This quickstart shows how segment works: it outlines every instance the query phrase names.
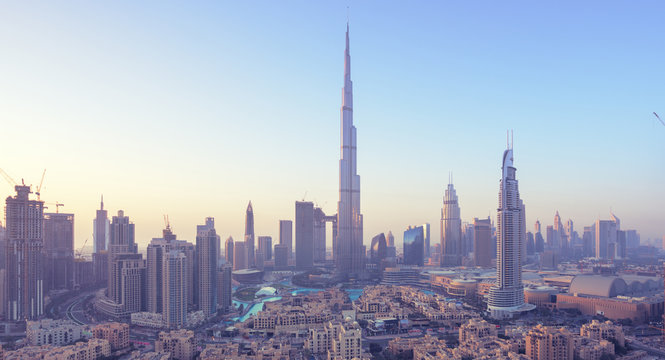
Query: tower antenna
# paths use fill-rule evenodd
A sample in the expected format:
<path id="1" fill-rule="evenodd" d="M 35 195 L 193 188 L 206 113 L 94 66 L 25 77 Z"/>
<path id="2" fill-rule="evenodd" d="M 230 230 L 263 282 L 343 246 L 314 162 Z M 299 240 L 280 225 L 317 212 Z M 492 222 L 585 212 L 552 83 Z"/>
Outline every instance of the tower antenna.
<path id="1" fill-rule="evenodd" d="M 513 129 L 510 130 L 511 138 L 511 144 L 510 149 L 512 150 L 514 146 L 514 140 L 513 133 Z"/>

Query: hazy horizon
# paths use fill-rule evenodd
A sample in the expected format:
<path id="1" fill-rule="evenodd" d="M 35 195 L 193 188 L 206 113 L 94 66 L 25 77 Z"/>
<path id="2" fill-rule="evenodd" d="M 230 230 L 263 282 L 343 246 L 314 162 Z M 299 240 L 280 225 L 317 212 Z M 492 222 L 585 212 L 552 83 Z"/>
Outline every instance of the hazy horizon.
<path id="1" fill-rule="evenodd" d="M 36 185 L 47 168 L 41 200 L 64 203 L 59 212 L 75 213 L 76 247 L 92 244 L 92 222 L 102 194 L 111 218 L 121 208 L 136 225 L 136 240 L 141 248 L 161 233 L 165 213 L 179 238 L 195 242 L 195 226 L 213 215 L 220 238 L 242 240 L 246 205 L 252 200 L 257 235 L 270 235 L 276 244 L 280 219 L 294 219 L 296 200 L 314 201 L 328 214 L 335 214 L 338 198 L 339 129 L 347 3 L 281 2 L 260 1 L 249 3 L 58 3 L 8 3 L 0 16 L 0 42 L 7 51 L 0 61 L 1 168 L 19 182 Z M 575 3 L 539 4 L 520 2 L 515 8 L 494 4 L 405 4 L 372 2 L 350 2 L 350 48 L 354 89 L 354 122 L 358 130 L 358 156 L 365 245 L 375 234 L 391 230 L 400 244 L 405 227 L 430 222 L 432 244 L 438 243 L 442 198 L 452 171 L 464 222 L 496 215 L 502 153 L 506 146 L 506 129 L 514 130 L 515 164 L 529 232 L 537 219 L 550 226 L 558 209 L 563 222 L 572 218 L 578 232 L 598 219 L 609 219 L 610 208 L 621 220 L 622 229 L 638 229 L 644 241 L 665 236 L 665 130 L 651 112 L 665 114 L 662 34 L 665 26 L 660 19 L 665 3 Z M 0 190 L 3 199 L 15 192 L 3 179 Z"/>

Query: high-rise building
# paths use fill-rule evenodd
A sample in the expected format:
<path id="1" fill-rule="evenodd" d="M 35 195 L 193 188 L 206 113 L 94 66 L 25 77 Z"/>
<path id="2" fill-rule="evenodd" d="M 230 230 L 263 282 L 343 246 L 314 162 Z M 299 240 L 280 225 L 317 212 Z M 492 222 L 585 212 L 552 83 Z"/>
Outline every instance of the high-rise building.
<path id="1" fill-rule="evenodd" d="M 271 260 L 272 258 L 272 237 L 270 236 L 259 236 L 258 239 L 258 246 L 259 250 L 263 255 L 263 259 L 264 261 Z"/>
<path id="2" fill-rule="evenodd" d="M 597 220 L 595 224 L 595 257 L 599 259 L 607 259 L 614 258 L 614 251 L 610 252 L 607 250 L 611 248 L 614 249 L 617 238 L 617 222 L 610 220 Z"/>
<path id="3" fill-rule="evenodd" d="M 583 255 L 586 257 L 595 257 L 595 224 L 591 226 L 585 226 L 584 228 L 582 240 L 583 242 Z"/>
<path id="4" fill-rule="evenodd" d="M 376 264 L 380 264 L 382 260 L 387 257 L 387 245 L 386 238 L 384 233 L 380 233 L 373 238 L 371 243 L 370 252 L 371 253 L 370 258 L 372 263 Z"/>
<path id="5" fill-rule="evenodd" d="M 197 260 L 198 300 L 199 310 L 202 310 L 206 317 L 213 316 L 217 310 L 217 274 L 218 276 L 217 264 L 219 245 L 219 237 L 216 232 L 214 226 L 214 219 L 208 218 L 205 225 L 197 227 L 196 249 L 197 253 Z M 251 210 L 251 205 L 248 210 Z"/>
<path id="6" fill-rule="evenodd" d="M 196 265 L 197 258 L 196 253 L 196 248 L 193 243 L 183 240 L 171 240 L 172 245 L 171 249 L 183 253 L 186 258 L 186 273 L 185 278 L 186 286 L 187 304 L 191 306 L 195 306 L 197 302 L 196 299 L 197 294 L 196 287 L 197 282 L 196 273 L 197 266 Z"/>
<path id="7" fill-rule="evenodd" d="M 293 252 L 292 245 L 293 239 L 292 220 L 280 220 L 279 225 L 279 233 L 280 235 L 279 240 L 279 244 L 285 245 L 287 248 L 288 258 L 292 258 Z"/>
<path id="8" fill-rule="evenodd" d="M 486 219 L 482 219 L 474 218 L 474 263 L 476 266 L 487 267 L 491 267 L 492 256 L 491 252 L 492 232 L 492 225 L 489 217 Z"/>
<path id="9" fill-rule="evenodd" d="M 474 228 L 473 223 L 462 222 L 462 256 L 465 257 L 474 251 Z"/>
<path id="10" fill-rule="evenodd" d="M 15 185 L 16 197 L 7 197 L 5 210 L 6 218 L 6 236 L 7 240 L 6 263 L 6 288 L 7 294 L 6 315 L 9 320 L 31 320 L 43 315 L 43 300 L 44 296 L 43 287 L 43 272 L 42 261 L 43 239 L 42 227 L 43 223 L 43 202 L 38 200 L 30 200 L 29 195 L 31 191 L 30 186 Z"/>
<path id="11" fill-rule="evenodd" d="M 313 262 L 321 262 L 325 261 L 326 257 L 326 215 L 321 209 L 315 206 L 313 216 Z"/>
<path id="12" fill-rule="evenodd" d="M 458 202 L 458 197 L 451 181 L 446 188 L 441 215 L 441 244 L 443 251 L 441 259 L 441 266 L 457 266 L 462 264 L 462 240 L 461 227 L 460 208 Z"/>
<path id="13" fill-rule="evenodd" d="M 163 282 L 161 299 L 163 300 L 161 312 L 165 328 L 180 328 L 186 326 L 188 297 L 187 294 L 187 258 L 184 252 L 176 250 L 171 250 L 164 254 L 162 265 Z"/>
<path id="14" fill-rule="evenodd" d="M 534 229 L 535 251 L 535 252 L 540 253 L 544 252 L 545 242 L 541 232 L 541 223 L 538 221 L 536 221 Z"/>
<path id="15" fill-rule="evenodd" d="M 117 280 L 111 299 L 116 304 L 121 305 L 121 312 L 117 314 L 120 316 L 127 316 L 132 313 L 144 310 L 144 292 L 146 266 L 141 254 L 129 253 L 121 253 L 116 255 L 112 263 L 109 277 Z"/>
<path id="16" fill-rule="evenodd" d="M 45 279 L 44 291 L 56 290 L 73 289 L 74 261 L 74 214 L 54 213 L 45 213 L 43 225 L 44 247 L 44 275 Z"/>
<path id="17" fill-rule="evenodd" d="M 353 123 L 353 97 L 349 41 L 349 28 L 347 23 L 344 74 L 344 85 L 342 93 L 341 122 L 341 158 L 339 164 L 339 176 L 340 184 L 337 223 L 337 238 L 335 242 L 334 255 L 337 274 L 359 274 L 362 270 L 364 256 L 362 251 L 363 243 L 363 216 L 360 211 L 360 177 L 357 173 L 357 141 L 356 129 Z"/>
<path id="18" fill-rule="evenodd" d="M 529 232 L 527 232 L 527 255 L 534 255 L 535 253 L 535 242 L 533 233 Z"/>
<path id="19" fill-rule="evenodd" d="M 303 202 L 297 201 L 295 204 L 296 209 L 295 210 L 295 235 L 296 269 L 309 269 L 313 267 L 313 258 L 314 254 L 313 250 L 314 226 L 314 208 L 312 202 Z"/>
<path id="20" fill-rule="evenodd" d="M 222 312 L 226 313 L 231 309 L 232 303 L 232 267 L 227 264 L 219 268 L 218 279 L 218 306 Z"/>
<path id="21" fill-rule="evenodd" d="M 497 212 L 497 279 L 495 285 L 490 288 L 488 300 L 488 309 L 494 318 L 503 318 L 512 317 L 514 313 L 519 312 L 524 306 L 524 294 L 522 282 L 522 271 L 521 267 L 526 257 L 525 250 L 526 234 L 524 205 L 520 197 L 516 176 L 516 169 L 513 164 L 513 151 L 510 147 L 503 153 L 502 176 L 500 184 L 499 205 Z"/>
<path id="22" fill-rule="evenodd" d="M 121 293 L 121 288 L 122 284 L 119 276 L 120 272 L 112 270 L 120 268 L 114 263 L 119 255 L 124 254 L 137 254 L 137 247 L 135 241 L 135 237 L 134 224 L 130 222 L 129 217 L 125 216 L 123 211 L 119 209 L 118 215 L 113 217 L 109 233 L 109 244 L 108 248 L 109 253 L 108 258 L 109 269 L 108 276 L 108 285 L 107 290 L 109 298 L 120 304 Z"/>
<path id="23" fill-rule="evenodd" d="M 233 238 L 230 236 L 228 237 L 225 243 L 225 255 L 226 261 L 229 265 L 234 263 L 234 242 Z"/>
<path id="24" fill-rule="evenodd" d="M 288 248 L 283 244 L 277 244 L 274 247 L 275 266 L 275 270 L 282 270 L 288 268 Z"/>
<path id="25" fill-rule="evenodd" d="M 147 275 L 147 297 L 146 301 L 147 305 L 147 311 L 154 313 L 162 313 L 163 309 L 163 288 L 165 284 L 164 279 L 164 263 L 171 248 L 170 242 L 162 238 L 153 238 L 151 242 L 147 247 L 146 271 Z"/>
<path id="26" fill-rule="evenodd" d="M 429 258 L 431 256 L 430 252 L 431 250 L 430 237 L 431 233 L 430 228 L 430 223 L 426 223 L 422 225 L 424 233 L 424 250 L 425 258 Z"/>
<path id="27" fill-rule="evenodd" d="M 254 222 L 254 217 L 252 205 L 250 201 L 246 210 L 245 229 L 245 236 L 244 238 L 247 255 L 248 264 L 247 262 L 247 268 L 251 268 L 255 267 L 255 245 Z"/>
<path id="28" fill-rule="evenodd" d="M 424 266 L 424 230 L 422 226 L 412 227 L 411 226 L 405 230 L 403 241 L 403 263 L 406 265 L 411 265 Z"/>
<path id="29" fill-rule="evenodd" d="M 389 247 L 395 247 L 395 240 L 394 236 L 391 231 L 389 231 L 387 237 L 386 235 L 387 245 Z"/>
<path id="30" fill-rule="evenodd" d="M 109 222 L 108 217 L 107 210 L 104 210 L 103 194 L 102 194 L 100 209 L 96 211 L 96 217 L 93 222 L 93 236 L 94 240 L 93 245 L 93 252 L 98 253 L 101 251 L 107 250 L 109 239 Z"/>
<path id="31" fill-rule="evenodd" d="M 246 269 L 248 263 L 247 259 L 246 242 L 236 241 L 233 246 L 234 250 L 233 263 L 233 270 L 239 270 Z"/>

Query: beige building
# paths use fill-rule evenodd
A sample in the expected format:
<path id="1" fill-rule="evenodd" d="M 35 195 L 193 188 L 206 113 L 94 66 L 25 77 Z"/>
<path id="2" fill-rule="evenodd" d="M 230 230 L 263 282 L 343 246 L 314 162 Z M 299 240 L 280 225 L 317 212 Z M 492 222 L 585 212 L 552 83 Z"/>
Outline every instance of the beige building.
<path id="1" fill-rule="evenodd" d="M 155 352 L 166 352 L 171 353 L 172 359 L 183 360 L 193 360 L 197 352 L 194 331 L 181 329 L 183 330 L 174 330 L 170 332 L 160 332 L 158 338 L 155 342 Z"/>
<path id="2" fill-rule="evenodd" d="M 93 337 L 99 339 L 104 339 L 108 341 L 112 351 L 124 349 L 129 347 L 129 324 L 113 322 L 111 323 L 99 324 L 92 329 Z"/>
<path id="3" fill-rule="evenodd" d="M 584 325 L 580 329 L 580 334 L 581 336 L 596 340 L 605 340 L 609 341 L 614 340 L 621 346 L 625 346 L 624 334 L 621 326 L 613 324 L 611 321 L 601 322 L 597 320 L 592 320 L 592 322 Z"/>
<path id="4" fill-rule="evenodd" d="M 111 350 L 109 342 L 103 339 L 91 339 L 87 342 L 80 342 L 75 344 L 62 347 L 58 347 L 47 352 L 43 357 L 44 360 L 94 360 L 106 358 L 111 356 Z"/>
<path id="5" fill-rule="evenodd" d="M 526 355 L 533 360 L 573 360 L 574 352 L 574 340 L 572 334 L 564 328 L 558 329 L 554 327 L 547 327 L 538 325 L 526 334 Z"/>
<path id="6" fill-rule="evenodd" d="M 39 321 L 28 321 L 26 327 L 26 334 L 27 340 L 30 345 L 37 346 L 48 344 L 58 346 L 69 344 L 81 339 L 83 327 L 68 320 L 59 320 L 46 319 Z"/>
<path id="7" fill-rule="evenodd" d="M 323 354 L 327 353 L 328 360 L 335 360 L 339 359 L 350 360 L 356 358 L 361 358 L 362 352 L 362 331 L 357 322 L 346 321 L 344 322 L 329 322 L 321 329 L 310 329 L 309 336 L 305 343 L 305 347 L 314 354 Z"/>

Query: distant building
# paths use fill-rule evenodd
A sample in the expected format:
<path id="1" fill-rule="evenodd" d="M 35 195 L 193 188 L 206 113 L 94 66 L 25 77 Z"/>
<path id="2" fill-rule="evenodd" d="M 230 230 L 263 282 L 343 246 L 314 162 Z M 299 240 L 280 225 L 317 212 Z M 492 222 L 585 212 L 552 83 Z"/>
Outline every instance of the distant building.
<path id="1" fill-rule="evenodd" d="M 286 245 L 282 244 L 277 244 L 274 246 L 275 262 L 275 270 L 283 270 L 288 268 L 288 249 Z"/>
<path id="2" fill-rule="evenodd" d="M 226 313 L 231 309 L 232 305 L 232 267 L 228 265 L 221 267 L 218 274 L 218 284 L 217 288 L 218 294 L 218 308 L 220 308 L 222 312 Z"/>
<path id="3" fill-rule="evenodd" d="M 207 317 L 213 316 L 217 310 L 217 264 L 219 245 L 219 238 L 216 233 L 214 226 L 214 218 L 206 218 L 206 225 L 201 225 L 197 227 L 196 247 L 197 251 L 198 297 L 199 304 L 199 309 L 202 310 Z M 247 211 L 251 213 L 251 204 Z"/>
<path id="4" fill-rule="evenodd" d="M 441 215 L 441 243 L 442 251 L 441 266 L 457 266 L 462 264 L 462 241 L 461 226 L 460 209 L 456 192 L 452 183 L 449 183 L 445 193 Z"/>
<path id="5" fill-rule="evenodd" d="M 93 253 L 98 253 L 107 250 L 109 239 L 109 223 L 107 211 L 108 210 L 104 210 L 103 195 L 102 194 L 100 209 L 96 211 L 96 217 L 93 221 Z"/>
<path id="6" fill-rule="evenodd" d="M 225 256 L 226 262 L 232 265 L 234 264 L 234 241 L 233 239 L 230 235 L 225 242 Z"/>
<path id="7" fill-rule="evenodd" d="M 387 257 L 387 249 L 386 238 L 384 233 L 380 233 L 373 238 L 371 244 L 370 251 L 371 255 L 370 258 L 372 263 L 377 264 L 381 264 L 382 260 Z"/>
<path id="8" fill-rule="evenodd" d="M 258 246 L 259 250 L 263 255 L 263 256 L 262 260 L 266 261 L 268 260 L 272 260 L 272 237 L 268 236 L 259 236 L 258 239 Z"/>
<path id="9" fill-rule="evenodd" d="M 26 337 L 29 344 L 33 346 L 49 345 L 62 346 L 77 341 L 82 338 L 82 334 L 83 326 L 77 324 L 68 320 L 60 320 L 44 319 L 39 321 L 28 321 L 26 325 Z"/>
<path id="10" fill-rule="evenodd" d="M 429 223 L 425 223 L 421 226 L 423 227 L 424 239 L 424 254 L 425 258 L 429 258 L 431 255 L 431 246 L 430 242 L 431 236 L 430 224 Z"/>
<path id="11" fill-rule="evenodd" d="M 404 232 L 403 245 L 403 253 L 404 259 L 403 263 L 406 265 L 411 265 L 424 266 L 424 230 L 422 226 L 417 227 L 410 227 Z"/>
<path id="12" fill-rule="evenodd" d="M 234 259 L 233 265 L 233 269 L 235 270 L 248 269 L 248 264 L 246 246 L 245 242 L 236 241 L 233 246 L 234 252 L 233 261 Z"/>
<path id="13" fill-rule="evenodd" d="M 312 202 L 304 202 L 296 201 L 295 241 L 296 245 L 295 251 L 296 253 L 296 269 L 311 269 L 313 266 L 313 258 L 314 218 L 314 208 Z"/>
<path id="14" fill-rule="evenodd" d="M 247 253 L 247 268 L 251 268 L 255 266 L 255 249 L 254 218 L 253 209 L 252 205 L 250 201 L 246 210 L 245 229 L 245 235 L 244 239 L 245 243 L 245 249 Z"/>
<path id="15" fill-rule="evenodd" d="M 95 283 L 101 283 L 108 282 L 109 260 L 109 254 L 107 250 L 103 250 L 92 254 L 93 264 L 93 271 Z"/>
<path id="16" fill-rule="evenodd" d="M 492 260 L 491 248 L 492 236 L 492 228 L 490 218 L 482 219 L 474 218 L 474 265 L 482 267 L 490 267 Z"/>
<path id="17" fill-rule="evenodd" d="M 74 243 L 74 214 L 54 213 L 44 213 L 43 229 L 44 243 L 45 291 L 73 289 Z"/>
<path id="18" fill-rule="evenodd" d="M 43 246 L 43 201 L 29 200 L 30 186 L 15 185 L 16 197 L 7 197 L 5 211 L 6 219 L 5 223 L 6 227 L 7 248 L 6 277 L 7 304 L 4 303 L 8 320 L 36 319 L 44 313 L 43 305 L 44 295 L 43 280 L 44 280 L 42 256 Z"/>
<path id="19" fill-rule="evenodd" d="M 161 301 L 162 299 L 162 307 L 161 311 L 163 318 L 165 328 L 175 329 L 183 327 L 187 325 L 187 306 L 188 302 L 187 293 L 187 258 L 185 253 L 178 251 L 174 249 L 167 252 L 165 255 L 162 266 L 163 281 Z"/>
<path id="20" fill-rule="evenodd" d="M 291 220 L 280 220 L 279 224 L 280 234 L 279 240 L 279 244 L 287 246 L 288 259 L 292 258 L 293 254 L 292 244 L 293 240 L 293 224 Z"/>
<path id="21" fill-rule="evenodd" d="M 111 323 L 99 324 L 93 327 L 92 331 L 94 338 L 107 340 L 110 343 L 111 351 L 115 351 L 125 349 L 129 347 L 129 325 L 124 323 L 113 322 Z"/>
<path id="22" fill-rule="evenodd" d="M 609 247 L 614 248 L 617 238 L 617 223 L 611 220 L 597 220 L 595 224 L 595 257 L 601 259 L 613 259 L 615 254 L 608 251 Z"/>
<path id="23" fill-rule="evenodd" d="M 110 235 L 108 249 L 109 253 L 108 260 L 109 265 L 107 293 L 109 298 L 117 304 L 121 304 L 121 289 L 123 286 L 121 279 L 122 271 L 121 273 L 122 266 L 117 264 L 118 258 L 121 254 L 137 254 L 137 246 L 135 242 L 135 235 L 134 224 L 130 222 L 129 217 L 125 216 L 123 211 L 119 209 L 118 215 L 113 217 L 110 227 Z"/>
<path id="24" fill-rule="evenodd" d="M 394 236 L 391 231 L 389 231 L 386 237 L 387 242 L 387 246 L 390 247 L 395 247 L 395 240 Z"/>
<path id="25" fill-rule="evenodd" d="M 322 209 L 315 207 L 313 214 L 313 262 L 321 262 L 325 261 L 326 257 L 326 216 Z"/>
<path id="26" fill-rule="evenodd" d="M 168 333 L 166 332 L 160 332 L 158 338 L 155 342 L 155 352 L 166 352 L 170 353 L 172 358 L 182 360 L 193 360 L 197 352 L 197 345 L 193 330 L 175 330 Z"/>

